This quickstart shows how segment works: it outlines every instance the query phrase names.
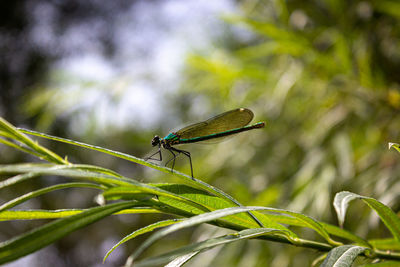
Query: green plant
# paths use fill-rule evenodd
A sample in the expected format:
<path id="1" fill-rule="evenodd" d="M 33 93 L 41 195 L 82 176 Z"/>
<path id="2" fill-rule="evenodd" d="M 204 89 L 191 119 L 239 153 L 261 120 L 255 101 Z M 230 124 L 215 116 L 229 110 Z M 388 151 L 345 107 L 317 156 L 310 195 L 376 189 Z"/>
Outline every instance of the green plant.
<path id="1" fill-rule="evenodd" d="M 391 209 L 375 199 L 348 192 L 341 192 L 335 195 L 334 205 L 338 214 L 339 222 L 343 223 L 349 202 L 355 199 L 361 199 L 377 213 L 392 235 L 391 239 L 366 240 L 355 234 L 333 225 L 316 220 L 306 215 L 282 209 L 256 206 L 248 207 L 240 205 L 236 200 L 217 188 L 178 172 L 173 174 L 184 180 L 185 184 L 171 184 L 167 183 L 153 184 L 141 183 L 110 170 L 92 165 L 73 164 L 29 138 L 24 133 L 31 134 L 99 151 L 168 173 L 170 169 L 156 165 L 126 154 L 74 141 L 16 128 L 0 117 L 0 142 L 4 144 L 28 153 L 47 161 L 47 163 L 23 163 L 0 166 L 0 174 L 14 175 L 0 182 L 0 190 L 21 182 L 41 176 L 54 175 L 80 181 L 60 184 L 40 189 L 13 199 L 0 206 L 0 220 L 47 219 L 58 219 L 14 238 L 0 243 L 0 263 L 6 263 L 36 251 L 56 241 L 69 233 L 113 214 L 146 213 L 160 213 L 171 214 L 180 218 L 160 221 L 137 230 L 125 237 L 108 252 L 104 259 L 121 244 L 131 239 L 159 228 L 163 228 L 149 237 L 127 260 L 126 266 L 150 266 L 164 264 L 170 262 L 180 266 L 201 252 L 217 246 L 247 239 L 258 239 L 284 243 L 317 250 L 322 254 L 314 263 L 323 266 L 351 266 L 358 255 L 366 257 L 371 261 L 378 261 L 386 264 L 389 260 L 400 262 L 400 219 Z M 72 187 L 89 187 L 99 191 L 98 202 L 102 205 L 83 210 L 9 210 L 13 207 L 30 199 L 52 191 Z M 212 224 L 222 228 L 229 229 L 234 232 L 179 248 L 158 256 L 136 260 L 145 249 L 165 236 L 178 230 L 203 223 Z M 323 240 L 319 241 L 299 237 L 290 226 L 313 229 Z M 250 212 L 260 220 L 264 227 L 260 228 L 255 220 L 245 212 Z M 335 240 L 331 237 L 340 238 L 342 242 Z M 398 149 L 397 143 L 391 146 Z"/>

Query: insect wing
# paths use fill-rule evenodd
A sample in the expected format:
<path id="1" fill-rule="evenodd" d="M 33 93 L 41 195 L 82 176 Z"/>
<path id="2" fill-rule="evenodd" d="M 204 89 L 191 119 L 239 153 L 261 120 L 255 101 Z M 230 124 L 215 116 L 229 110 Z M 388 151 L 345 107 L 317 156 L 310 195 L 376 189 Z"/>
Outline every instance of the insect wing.
<path id="1" fill-rule="evenodd" d="M 212 134 L 218 133 L 242 127 L 248 125 L 253 118 L 254 114 L 251 110 L 244 108 L 239 108 L 234 110 L 228 111 L 211 118 L 203 122 L 193 124 L 183 128 L 176 132 L 180 137 L 182 139 L 189 139 L 202 136 L 206 136 Z"/>

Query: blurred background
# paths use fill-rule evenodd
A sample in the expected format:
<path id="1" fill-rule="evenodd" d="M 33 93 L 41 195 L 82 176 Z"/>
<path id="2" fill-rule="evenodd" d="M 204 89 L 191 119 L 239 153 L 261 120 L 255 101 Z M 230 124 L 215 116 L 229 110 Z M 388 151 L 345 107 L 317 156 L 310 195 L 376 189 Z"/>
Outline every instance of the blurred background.
<path id="1" fill-rule="evenodd" d="M 17 0 L 0 3 L 0 115 L 15 125 L 144 157 L 155 151 L 149 143 L 155 134 L 165 136 L 170 131 L 237 107 L 248 107 L 255 113 L 254 121 L 267 121 L 266 129 L 244 133 L 228 141 L 213 145 L 194 145 L 182 147 L 192 153 L 195 176 L 225 191 L 245 205 L 261 205 L 301 212 L 323 221 L 338 224 L 332 204 L 335 193 L 345 190 L 376 198 L 398 212 L 400 208 L 400 156 L 393 150 L 388 150 L 388 142 L 400 142 L 400 5 L 399 1 L 289 0 L 198 1 L 192 0 L 81 1 L 75 0 Z M 112 216 L 69 235 L 53 245 L 5 266 L 119 266 L 146 237 L 137 238 L 120 247 L 102 264 L 102 257 L 118 240 L 138 228 L 169 216 L 147 215 Z M 188 266 L 308 266 L 319 254 L 312 250 L 254 240 L 216 248 L 193 260 Z M 178 182 L 174 177 L 119 159 L 64 144 L 40 140 L 46 146 L 75 163 L 93 164 L 112 169 L 140 182 Z M 16 207 L 22 209 L 86 208 L 93 206 L 96 192 L 90 189 L 68 189 L 49 194 Z M 364 203 L 354 202 L 350 207 L 344 227 L 366 238 L 390 237 L 388 231 Z M 168 237 L 148 250 L 146 255 L 155 255 L 172 248 L 200 240 L 215 234 L 216 227 L 201 226 Z M 59 177 L 42 177 L 0 192 L 1 203 L 27 192 L 65 180 Z M 48 221 L 0 222 L 0 240 L 4 241 Z M 0 146 L 0 164 L 37 160 L 5 146 Z M 175 167 L 182 172 L 191 173 L 186 158 L 180 158 Z M 314 238 L 314 233 L 295 231 L 305 237 Z"/>

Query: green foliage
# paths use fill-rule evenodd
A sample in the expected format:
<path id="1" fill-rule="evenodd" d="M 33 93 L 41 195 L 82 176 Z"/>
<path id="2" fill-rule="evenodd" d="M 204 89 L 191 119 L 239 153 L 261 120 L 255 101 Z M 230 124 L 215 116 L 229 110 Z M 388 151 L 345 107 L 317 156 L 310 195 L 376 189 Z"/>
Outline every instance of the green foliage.
<path id="1" fill-rule="evenodd" d="M 137 205 L 133 202 L 120 202 L 99 207 L 95 207 L 81 213 L 64 218 L 58 220 L 35 229 L 27 233 L 21 235 L 13 239 L 0 243 L 0 263 L 6 263 L 36 251 L 48 245 L 61 238 L 69 233 L 85 226 L 99 220 L 120 210 Z"/>
<path id="2" fill-rule="evenodd" d="M 165 254 L 145 260 L 136 262 L 133 264 L 134 257 L 131 257 L 128 261 L 126 265 L 128 266 L 157 266 L 161 264 L 165 264 L 174 260 L 181 257 L 195 253 L 208 250 L 216 246 L 221 245 L 228 244 L 232 242 L 236 242 L 240 240 L 246 239 L 253 238 L 267 234 L 287 234 L 282 230 L 263 228 L 257 228 L 255 229 L 248 229 L 244 230 L 231 234 L 209 239 L 205 241 L 200 242 L 181 248 L 177 249 Z"/>
<path id="3" fill-rule="evenodd" d="M 321 265 L 321 267 L 334 266 L 343 267 L 347 266 L 351 266 L 351 265 L 357 257 L 360 254 L 367 250 L 367 248 L 363 247 L 348 245 L 343 245 L 345 246 L 340 246 L 335 248 L 331 250 L 324 261 Z"/>
<path id="4" fill-rule="evenodd" d="M 112 252 L 122 244 L 136 237 L 137 236 L 147 233 L 154 230 L 158 228 L 165 227 L 172 224 L 175 224 L 180 219 L 171 219 L 173 220 L 168 220 L 160 221 L 137 230 L 125 237 L 110 249 L 105 256 L 103 260 L 103 262 L 105 261 Z"/>
<path id="5" fill-rule="evenodd" d="M 396 151 L 386 150 L 385 146 L 389 141 L 398 143 L 400 132 L 400 82 L 398 73 L 400 54 L 398 43 L 400 36 L 400 22 L 395 1 L 243 1 L 241 11 L 232 15 L 226 15 L 222 18 L 230 24 L 233 33 L 244 33 L 245 38 L 231 38 L 229 43 L 222 42 L 212 51 L 190 55 L 187 61 L 186 78 L 181 90 L 180 100 L 185 100 L 185 106 L 177 102 L 180 112 L 189 118 L 196 116 L 198 102 L 206 102 L 207 114 L 240 106 L 249 107 L 254 111 L 257 120 L 267 120 L 265 132 L 249 135 L 231 145 L 226 143 L 212 149 L 212 154 L 194 157 L 194 164 L 209 164 L 207 169 L 200 169 L 199 177 L 210 177 L 209 183 L 219 182 L 228 192 L 236 195 L 243 202 L 258 205 L 274 205 L 310 214 L 327 222 L 336 223 L 333 209 L 330 213 L 327 208 L 338 191 L 350 191 L 359 195 L 371 197 L 393 208 L 394 212 L 398 214 L 399 204 L 400 168 Z M 358 212 L 351 212 L 351 219 L 346 221 L 346 228 L 353 232 L 369 232 L 369 238 L 381 237 L 382 233 L 390 234 L 383 224 L 376 223 L 375 215 L 368 206 L 355 203 Z M 277 256 L 275 250 L 269 249 L 272 255 L 269 264 L 281 258 L 287 259 L 286 266 L 309 265 L 311 261 L 304 260 L 301 264 L 297 256 L 286 253 Z M 252 167 L 247 174 L 241 171 L 249 161 Z M 261 255 L 270 248 L 263 247 L 257 255 Z M 199 148 L 195 155 L 203 153 Z"/>
<path id="6" fill-rule="evenodd" d="M 362 196 L 349 192 L 341 192 L 335 195 L 334 206 L 338 215 L 340 225 L 343 225 L 344 219 L 348 206 L 349 202 L 355 199 L 360 199 L 366 202 L 368 206 L 375 210 L 384 223 L 390 231 L 395 239 L 400 242 L 400 220 L 398 216 L 388 207 L 376 200 L 372 198 Z"/>
<path id="7" fill-rule="evenodd" d="M 65 183 L 43 188 L 13 199 L 0 206 L 0 220 L 14 220 L 48 218 L 60 218 L 0 244 L 0 263 L 6 263 L 43 248 L 70 233 L 113 214 L 144 213 L 152 212 L 170 214 L 182 218 L 162 221 L 143 227 L 126 236 L 107 253 L 104 260 L 120 245 L 134 238 L 159 228 L 164 228 L 151 235 L 128 259 L 125 266 L 152 266 L 173 262 L 179 266 L 198 254 L 214 247 L 247 239 L 269 240 L 317 250 L 323 252 L 330 251 L 321 266 L 350 266 L 359 255 L 378 260 L 392 259 L 400 261 L 400 253 L 395 251 L 400 247 L 398 230 L 400 220 L 390 208 L 372 198 L 365 197 L 348 192 L 337 193 L 334 203 L 341 223 L 344 219 L 348 204 L 352 199 L 359 198 L 365 201 L 375 211 L 393 235 L 393 239 L 374 240 L 370 242 L 352 233 L 312 218 L 307 215 L 287 210 L 258 206 L 242 206 L 232 197 L 212 186 L 175 171 L 174 176 L 182 178 L 189 184 L 145 184 L 123 176 L 113 171 L 96 166 L 73 164 L 68 162 L 23 134 L 26 130 L 19 130 L 0 118 L 0 139 L 5 144 L 44 159 L 50 163 L 39 163 L 0 165 L 0 174 L 16 174 L 1 182 L 0 190 L 39 176 L 54 175 L 76 180 L 82 180 L 87 182 Z M 58 189 L 90 187 L 99 191 L 97 201 L 103 205 L 83 210 L 65 210 L 55 216 L 53 210 L 28 210 L 12 211 L 11 208 L 33 198 Z M 164 254 L 136 261 L 144 250 L 164 237 L 179 230 L 197 225 L 205 223 L 232 230 L 234 232 L 178 248 Z M 99 151 L 123 158 L 139 164 L 166 172 L 172 171 L 167 168 L 148 163 L 136 157 L 74 141 L 36 133 L 35 135 Z M 312 229 L 318 233 L 325 241 L 320 241 L 299 237 L 289 226 Z M 340 238 L 352 245 L 345 245 L 332 239 L 331 234 Z M 260 229 L 253 215 L 265 226 Z M 117 202 L 110 204 L 104 204 L 112 200 Z M 283 216 L 275 213 L 288 215 Z"/>
<path id="8" fill-rule="evenodd" d="M 253 254 L 254 266 L 265 266 L 283 262 L 282 266 L 308 266 L 315 257 L 315 253 L 299 253 L 295 246 L 319 250 L 321 256 L 314 261 L 329 266 L 344 258 L 346 267 L 357 257 L 366 262 L 378 261 L 367 266 L 391 266 L 399 262 L 399 201 L 400 172 L 398 139 L 400 135 L 400 63 L 400 19 L 398 2 L 389 0 L 371 1 L 284 1 L 240 1 L 241 11 L 223 17 L 228 26 L 225 40 L 218 40 L 212 50 L 188 55 L 185 78 L 178 93 L 167 92 L 163 99 L 170 100 L 168 114 L 177 116 L 163 119 L 159 128 L 166 129 L 182 122 L 194 122 L 233 108 L 250 107 L 258 120 L 268 121 L 265 130 L 239 136 L 235 140 L 204 149 L 191 146 L 196 177 L 201 177 L 203 181 L 191 178 L 178 172 L 170 176 L 170 170 L 123 153 L 39 133 L 38 136 L 106 153 L 141 165 L 140 171 L 152 168 L 162 172 L 152 181 L 176 179 L 170 184 L 140 183 L 110 170 L 90 165 L 73 164 L 21 134 L 36 134 L 31 131 L 16 131 L 4 121 L 0 142 L 43 159 L 52 164 L 33 163 L 1 166 L 1 174 L 15 174 L 2 182 L 1 188 L 34 179 L 40 176 L 54 175 L 75 179 L 80 183 L 65 183 L 66 188 L 92 183 L 94 189 L 99 191 L 99 201 L 136 201 L 140 206 L 123 210 L 118 214 L 166 214 L 181 218 L 145 224 L 123 238 L 108 253 L 127 241 L 160 228 L 176 225 L 186 218 L 240 206 L 240 202 L 255 206 L 285 207 L 279 210 L 252 210 L 219 218 L 207 223 L 232 231 L 206 240 L 143 259 L 142 263 L 167 261 L 177 256 L 176 261 L 196 260 L 197 254 L 219 244 L 250 238 L 252 231 L 266 233 L 256 238 L 275 242 L 263 242 L 249 252 L 246 245 L 233 250 L 232 245 L 223 250 L 213 262 L 214 266 L 238 266 L 246 260 L 243 255 Z M 47 88 L 28 96 L 23 106 L 36 120 L 38 127 L 48 128 L 58 116 L 75 107 L 74 99 L 85 98 L 83 83 L 81 90 L 63 91 Z M 67 218 L 87 211 L 79 209 L 63 210 L 5 210 L 0 213 L 0 220 L 13 220 L 49 218 Z M 144 153 L 153 134 L 131 128 L 120 144 L 118 135 L 109 131 L 108 142 L 133 149 L 137 155 Z M 64 187 L 61 183 L 53 187 L 46 187 L 11 200 L 2 207 L 7 209 L 28 199 Z M 331 206 L 332 199 L 337 209 L 337 219 Z M 109 85 L 94 84 L 94 87 L 108 89 Z M 254 217 L 265 225 L 261 229 Z M 285 243 L 284 249 L 273 243 Z M 165 243 L 158 240 L 151 247 Z M 335 226 L 337 220 L 345 229 Z M 177 166 L 186 172 L 189 167 Z M 139 181 L 138 173 L 131 174 Z"/>
<path id="9" fill-rule="evenodd" d="M 389 149 L 392 148 L 396 149 L 400 154 L 400 145 L 396 143 L 389 143 Z"/>

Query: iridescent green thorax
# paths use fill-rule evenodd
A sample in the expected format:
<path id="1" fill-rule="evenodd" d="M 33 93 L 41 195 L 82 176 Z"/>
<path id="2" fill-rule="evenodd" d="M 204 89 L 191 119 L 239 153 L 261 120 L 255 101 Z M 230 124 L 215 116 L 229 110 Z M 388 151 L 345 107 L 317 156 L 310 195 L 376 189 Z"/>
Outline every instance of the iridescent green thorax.
<path id="1" fill-rule="evenodd" d="M 168 135 L 163 138 L 165 143 L 172 145 L 175 144 L 179 143 L 179 138 L 180 140 L 179 136 L 174 133 L 169 133 Z"/>

